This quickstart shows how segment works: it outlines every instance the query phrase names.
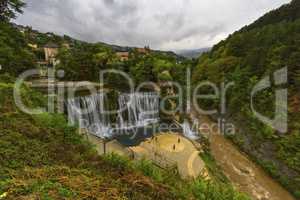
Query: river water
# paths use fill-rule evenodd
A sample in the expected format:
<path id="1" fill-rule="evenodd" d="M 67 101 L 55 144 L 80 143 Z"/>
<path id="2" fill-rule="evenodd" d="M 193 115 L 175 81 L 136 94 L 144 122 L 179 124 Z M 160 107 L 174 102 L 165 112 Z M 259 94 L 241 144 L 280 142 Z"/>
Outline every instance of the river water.
<path id="1" fill-rule="evenodd" d="M 255 163 L 245 154 L 240 151 L 232 142 L 225 138 L 221 135 L 216 133 L 211 133 L 210 138 L 210 144 L 211 152 L 217 163 L 221 168 L 223 172 L 229 179 L 240 191 L 245 193 L 249 195 L 252 199 L 259 200 L 296 200 L 293 196 L 278 183 L 274 180 L 260 167 Z M 211 124 L 210 119 L 204 119 L 201 116 L 201 122 L 205 122 Z"/>

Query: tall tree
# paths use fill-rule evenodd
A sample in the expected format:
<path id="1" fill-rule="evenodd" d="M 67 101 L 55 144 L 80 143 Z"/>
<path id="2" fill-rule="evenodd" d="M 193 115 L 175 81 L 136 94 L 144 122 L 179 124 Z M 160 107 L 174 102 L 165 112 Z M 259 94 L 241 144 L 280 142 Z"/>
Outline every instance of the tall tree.
<path id="1" fill-rule="evenodd" d="M 16 18 L 16 14 L 18 13 L 22 13 L 22 9 L 25 5 L 24 1 L 22 0 L 0 0 L 0 21 L 8 21 L 13 18 Z"/>

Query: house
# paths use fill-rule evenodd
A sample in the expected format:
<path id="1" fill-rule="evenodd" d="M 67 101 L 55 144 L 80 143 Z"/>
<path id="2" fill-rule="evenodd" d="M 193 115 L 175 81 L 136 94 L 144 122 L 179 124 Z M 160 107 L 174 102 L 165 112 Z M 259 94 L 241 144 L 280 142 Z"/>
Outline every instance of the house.
<path id="1" fill-rule="evenodd" d="M 45 57 L 45 61 L 54 66 L 58 64 L 58 60 L 56 58 L 58 54 L 59 46 L 53 43 L 49 43 L 45 45 L 44 48 Z"/>
<path id="2" fill-rule="evenodd" d="M 49 43 L 44 46 L 45 58 L 46 61 L 48 62 L 52 61 L 50 60 L 57 57 L 56 56 L 58 55 L 58 52 L 59 46 L 53 43 Z"/>
<path id="3" fill-rule="evenodd" d="M 151 51 L 149 47 L 145 47 L 143 48 L 136 48 L 137 52 L 143 54 L 147 54 L 151 52 L 149 51 Z"/>
<path id="4" fill-rule="evenodd" d="M 116 52 L 117 58 L 118 56 L 121 61 L 125 61 L 129 60 L 129 52 L 117 52 L 117 54 Z"/>

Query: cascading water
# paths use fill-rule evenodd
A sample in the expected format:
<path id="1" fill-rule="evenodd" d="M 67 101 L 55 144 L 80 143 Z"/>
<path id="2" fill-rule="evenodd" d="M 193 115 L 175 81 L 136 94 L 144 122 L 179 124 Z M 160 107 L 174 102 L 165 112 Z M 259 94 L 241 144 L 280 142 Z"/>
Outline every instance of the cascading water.
<path id="1" fill-rule="evenodd" d="M 78 123 L 81 128 L 86 128 L 92 133 L 102 138 L 111 138 L 116 134 L 120 134 L 120 130 L 131 129 L 138 127 L 141 127 L 158 122 L 159 120 L 159 96 L 154 93 L 142 93 L 124 94 L 120 94 L 118 100 L 119 106 L 117 123 L 113 126 L 111 122 L 105 112 L 107 109 L 106 105 L 107 99 L 107 95 L 103 93 L 99 93 L 90 96 L 74 98 L 67 101 L 68 114 L 70 123 L 74 124 Z"/>
<path id="2" fill-rule="evenodd" d="M 199 135 L 198 132 L 193 130 L 193 127 L 198 127 L 198 122 L 195 120 L 193 120 L 192 128 L 190 124 L 186 119 L 182 125 L 181 123 L 181 128 L 182 126 L 184 136 L 192 140 L 196 140 L 199 139 Z"/>
<path id="3" fill-rule="evenodd" d="M 90 96 L 78 97 L 73 99 L 69 99 L 67 102 L 68 115 L 69 121 L 72 125 L 77 124 L 82 128 L 86 128 L 92 133 L 102 138 L 111 137 L 111 124 L 109 118 L 105 112 L 105 105 L 107 101 L 107 97 L 105 93 L 98 93 Z"/>
<path id="4" fill-rule="evenodd" d="M 119 124 L 119 128 L 124 129 L 135 127 L 141 127 L 146 126 L 150 124 L 158 122 L 159 118 L 159 98 L 157 94 L 153 93 L 133 93 L 131 94 L 121 94 L 118 99 L 119 103 L 118 120 Z"/>

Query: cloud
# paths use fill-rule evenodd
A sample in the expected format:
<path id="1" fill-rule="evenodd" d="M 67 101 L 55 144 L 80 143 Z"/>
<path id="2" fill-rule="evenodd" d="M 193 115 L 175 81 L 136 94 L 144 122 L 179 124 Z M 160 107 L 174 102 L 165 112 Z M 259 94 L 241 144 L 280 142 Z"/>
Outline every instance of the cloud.
<path id="1" fill-rule="evenodd" d="M 44 32 L 54 32 L 60 34 L 66 34 L 85 41 L 94 42 L 100 41 L 115 44 L 127 46 L 141 46 L 150 45 L 151 48 L 167 50 L 186 49 L 198 48 L 211 46 L 225 38 L 231 33 L 245 25 L 250 23 L 268 11 L 290 1 L 290 0 L 198 0 L 173 0 L 169 1 L 155 0 L 62 0 L 25 0 L 27 6 L 23 15 L 19 16 L 16 22 L 22 24 L 27 25 Z"/>

